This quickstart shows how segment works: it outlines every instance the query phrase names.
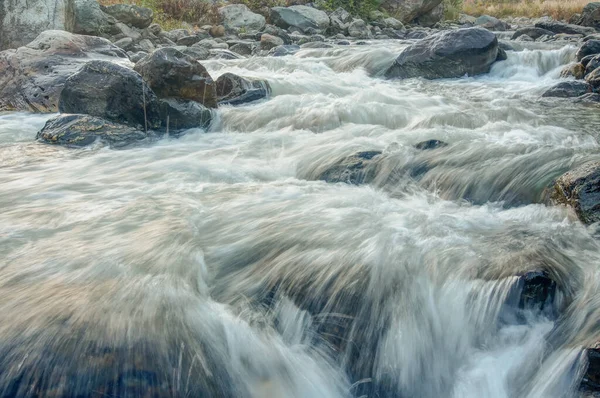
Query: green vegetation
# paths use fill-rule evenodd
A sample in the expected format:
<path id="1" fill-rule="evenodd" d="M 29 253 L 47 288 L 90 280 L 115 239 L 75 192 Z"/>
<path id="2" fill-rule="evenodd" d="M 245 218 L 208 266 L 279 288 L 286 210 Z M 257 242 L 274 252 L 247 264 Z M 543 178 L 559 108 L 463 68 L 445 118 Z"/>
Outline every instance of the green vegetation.
<path id="1" fill-rule="evenodd" d="M 463 0 L 443 0 L 444 8 L 444 16 L 446 20 L 457 20 L 463 8 Z"/>
<path id="2" fill-rule="evenodd" d="M 331 11 L 341 7 L 352 14 L 357 15 L 364 19 L 369 19 L 369 15 L 374 11 L 378 11 L 382 1 L 380 0 L 321 0 L 316 2 L 320 8 Z"/>

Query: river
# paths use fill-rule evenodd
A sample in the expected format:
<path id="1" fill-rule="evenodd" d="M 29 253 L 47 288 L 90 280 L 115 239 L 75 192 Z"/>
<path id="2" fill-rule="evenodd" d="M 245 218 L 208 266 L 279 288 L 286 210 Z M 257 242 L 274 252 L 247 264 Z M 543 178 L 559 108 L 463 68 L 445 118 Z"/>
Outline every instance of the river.
<path id="1" fill-rule="evenodd" d="M 544 205 L 544 191 L 558 175 L 585 161 L 600 159 L 598 107 L 539 96 L 558 80 L 561 68 L 573 60 L 576 47 L 542 46 L 508 54 L 508 61 L 496 63 L 489 75 L 463 79 L 387 81 L 379 77 L 405 44 L 380 41 L 363 45 L 301 50 L 296 56 L 205 61 L 213 79 L 226 72 L 267 79 L 273 89 L 270 100 L 242 106 L 220 108 L 210 131 L 191 130 L 181 138 L 169 138 L 119 151 L 98 144 L 84 149 L 68 149 L 35 142 L 36 133 L 52 115 L 0 114 L 0 397 L 103 396 L 138 397 L 473 397 L 576 397 L 586 361 L 583 349 L 599 340 L 600 250 L 595 227 L 584 227 L 568 209 Z M 512 317 L 504 304 L 521 272 L 544 269 L 557 281 L 559 318 L 531 311 Z M 382 150 L 388 162 L 379 184 L 358 186 L 315 181 L 324 167 L 358 151 Z M 432 151 L 416 150 L 414 144 L 433 138 L 450 144 Z M 416 177 L 410 171 L 417 165 L 427 165 Z"/>

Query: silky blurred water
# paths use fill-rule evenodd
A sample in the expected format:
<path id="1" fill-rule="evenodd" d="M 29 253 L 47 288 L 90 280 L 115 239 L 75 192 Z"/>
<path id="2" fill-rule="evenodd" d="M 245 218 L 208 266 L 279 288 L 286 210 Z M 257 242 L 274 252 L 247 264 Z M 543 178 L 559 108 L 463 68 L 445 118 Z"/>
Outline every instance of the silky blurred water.
<path id="1" fill-rule="evenodd" d="M 379 77 L 405 44 L 378 41 L 367 45 L 301 51 L 294 56 L 205 62 L 214 79 L 226 71 L 270 81 L 272 98 L 246 106 L 220 108 L 210 131 L 192 130 L 179 139 L 169 138 L 125 150 L 114 150 L 99 144 L 83 149 L 68 149 L 35 142 L 36 133 L 51 115 L 0 114 L 0 397 L 92 396 L 261 397 L 575 397 L 586 364 L 582 349 L 598 339 L 600 249 L 595 228 L 582 225 L 568 209 L 544 205 L 544 191 L 556 176 L 585 161 L 600 159 L 598 106 L 540 97 L 544 90 L 558 82 L 561 68 L 573 59 L 575 47 L 548 47 L 509 53 L 508 60 L 496 64 L 489 75 L 437 81 L 386 81 Z M 544 269 L 559 283 L 561 316 L 557 320 L 526 312 L 524 323 L 500 322 L 505 301 L 520 273 Z M 328 184 L 317 179 L 324 169 L 349 155 L 365 150 L 383 150 L 384 166 L 372 185 Z M 431 151 L 416 150 L 413 144 L 430 139 L 442 140 L 450 145 Z"/>

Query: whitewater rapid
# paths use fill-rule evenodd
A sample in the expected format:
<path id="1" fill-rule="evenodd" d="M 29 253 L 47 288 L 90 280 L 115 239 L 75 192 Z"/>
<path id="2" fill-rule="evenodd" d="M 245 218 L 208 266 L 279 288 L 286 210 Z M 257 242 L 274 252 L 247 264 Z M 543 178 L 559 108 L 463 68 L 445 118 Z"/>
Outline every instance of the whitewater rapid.
<path id="1" fill-rule="evenodd" d="M 529 397 L 576 397 L 586 363 L 583 349 L 598 340 L 600 248 L 595 227 L 582 225 L 568 209 L 544 205 L 545 190 L 552 180 L 580 162 L 600 159 L 598 107 L 539 96 L 559 79 L 560 69 L 573 60 L 576 47 L 547 47 L 508 53 L 508 60 L 495 64 L 489 75 L 434 81 L 387 81 L 380 77 L 406 43 L 373 42 L 368 45 L 302 50 L 294 56 L 206 61 L 204 65 L 215 79 L 225 72 L 266 79 L 272 88 L 271 99 L 254 104 L 220 108 L 209 131 L 191 130 L 181 138 L 170 138 L 124 150 L 113 150 L 99 144 L 83 149 L 67 149 L 34 142 L 35 134 L 52 115 L 0 114 L 0 396 L 127 396 L 222 397 Z M 521 272 L 544 269 L 558 282 L 560 316 L 557 320 L 538 313 L 519 314 L 526 321 L 512 322 L 514 315 L 504 305 Z M 355 186 L 317 181 L 323 170 L 348 155 L 371 150 L 383 151 L 384 164 L 373 185 Z M 414 144 L 434 138 L 450 144 L 433 151 L 419 151 Z"/>

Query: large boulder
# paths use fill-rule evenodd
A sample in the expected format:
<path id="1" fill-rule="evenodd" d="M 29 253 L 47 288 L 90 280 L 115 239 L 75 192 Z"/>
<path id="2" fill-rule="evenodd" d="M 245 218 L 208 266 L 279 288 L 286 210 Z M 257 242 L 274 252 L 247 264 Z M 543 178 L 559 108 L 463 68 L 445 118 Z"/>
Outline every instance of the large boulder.
<path id="1" fill-rule="evenodd" d="M 600 40 L 588 40 L 580 47 L 576 54 L 576 57 L 578 61 L 580 61 L 587 56 L 592 55 L 599 54 L 600 52 Z"/>
<path id="2" fill-rule="evenodd" d="M 267 98 L 271 91 L 270 87 L 267 81 L 255 79 L 247 79 L 231 73 L 225 73 L 218 78 L 216 82 L 218 100 L 220 105 L 237 105 Z"/>
<path id="3" fill-rule="evenodd" d="M 498 42 L 496 36 L 490 31 L 480 28 L 467 28 L 437 33 L 418 41 L 405 49 L 386 73 L 386 78 L 406 78 L 423 77 L 428 79 L 445 78 L 458 78 L 467 74 L 471 76 L 489 72 L 491 66 L 496 60 L 498 56 Z"/>
<path id="4" fill-rule="evenodd" d="M 596 29 L 600 29 L 600 2 L 593 2 L 587 4 L 582 11 L 580 19 L 577 22 L 578 24 L 583 26 L 592 27 Z"/>
<path id="5" fill-rule="evenodd" d="M 475 25 L 492 31 L 505 31 L 510 27 L 506 23 L 494 17 L 487 15 L 482 15 L 475 20 Z"/>
<path id="6" fill-rule="evenodd" d="M 0 51 L 10 48 L 18 48 L 32 41 L 42 32 L 48 30 L 64 30 L 64 2 L 52 0 L 2 0 L 0 3 Z"/>
<path id="7" fill-rule="evenodd" d="M 569 98 L 578 97 L 588 93 L 592 92 L 592 87 L 588 83 L 581 81 L 567 81 L 565 82 L 561 82 L 555 85 L 542 94 L 542 97 L 546 97 Z"/>
<path id="8" fill-rule="evenodd" d="M 170 98 L 192 100 L 200 103 L 207 107 L 212 108 L 217 107 L 216 94 L 216 87 L 214 81 L 204 67 L 192 58 L 173 48 L 162 48 L 145 57 L 135 65 L 134 70 L 138 72 L 160 98 Z"/>
<path id="9" fill-rule="evenodd" d="M 253 13 L 245 4 L 234 4 L 219 8 L 218 12 L 223 25 L 227 31 L 237 31 L 243 28 L 250 30 L 260 30 L 264 28 L 266 23 L 265 17 L 259 14 Z"/>
<path id="10" fill-rule="evenodd" d="M 371 37 L 371 33 L 367 25 L 364 20 L 360 19 L 355 19 L 347 26 L 348 36 L 359 39 L 367 39 Z"/>
<path id="11" fill-rule="evenodd" d="M 541 20 L 535 24 L 535 27 L 543 29 L 554 32 L 556 34 L 580 34 L 584 36 L 596 33 L 595 29 L 587 27 L 570 24 L 559 22 L 552 20 Z"/>
<path id="12" fill-rule="evenodd" d="M 177 99 L 164 99 L 160 101 L 161 114 L 164 126 L 169 133 L 176 133 L 180 131 L 192 128 L 204 128 L 208 127 L 212 119 L 212 111 L 196 101 Z"/>
<path id="13" fill-rule="evenodd" d="M 442 3 L 442 0 L 384 0 L 381 5 L 385 9 L 391 14 L 399 16 L 403 23 L 410 23 L 419 17 L 429 12 Z"/>
<path id="14" fill-rule="evenodd" d="M 96 0 L 66 0 L 65 17 L 65 27 L 67 31 L 78 34 L 89 35 L 104 37 L 109 37 L 121 33 L 121 29 L 117 25 L 117 20 L 103 11 Z"/>
<path id="15" fill-rule="evenodd" d="M 429 11 L 417 17 L 415 20 L 416 23 L 422 26 L 428 27 L 432 27 L 439 22 L 443 21 L 445 9 L 444 4 L 440 4 Z"/>
<path id="16" fill-rule="evenodd" d="M 14 51 L 0 52 L 0 107 L 0 111 L 10 110 L 38 112 L 58 112 L 59 97 L 67 78 L 76 72 L 87 62 L 94 59 L 111 59 L 115 62 L 129 63 L 126 53 L 105 39 L 97 37 L 76 35 L 65 31 L 45 31 L 29 44 Z"/>
<path id="17" fill-rule="evenodd" d="M 551 198 L 554 202 L 572 207 L 579 218 L 584 223 L 589 224 L 600 221 L 600 162 L 595 161 L 586 163 L 566 173 L 557 179 L 551 193 Z"/>
<path id="18" fill-rule="evenodd" d="M 105 119 L 109 121 L 132 126 L 146 130 L 162 127 L 158 100 L 155 94 L 138 73 L 128 68 L 106 61 L 96 60 L 88 63 L 77 73 L 68 78 L 61 93 L 59 103 L 60 113 L 85 114 Z"/>
<path id="19" fill-rule="evenodd" d="M 302 5 L 295 5 L 297 6 L 285 7 L 276 7 L 272 8 L 270 17 L 271 23 L 283 29 L 296 28 L 302 32 L 306 32 L 312 29 L 319 31 L 325 31 L 330 25 L 330 20 L 328 15 L 323 11 L 310 7 Z"/>
<path id="20" fill-rule="evenodd" d="M 145 29 L 151 25 L 153 20 L 153 12 L 151 9 L 130 4 L 117 4 L 104 7 L 101 6 L 101 10 L 115 18 L 117 20 L 130 26 L 141 29 Z"/>
<path id="21" fill-rule="evenodd" d="M 145 131 L 141 129 L 116 123 L 100 118 L 88 115 L 74 114 L 62 114 L 49 120 L 37 135 L 37 139 L 47 143 L 71 147 L 80 147 L 89 145 L 99 140 L 108 144 L 112 147 L 123 147 L 150 137 L 156 137 L 154 133 Z"/>

